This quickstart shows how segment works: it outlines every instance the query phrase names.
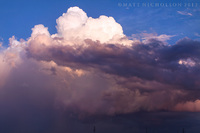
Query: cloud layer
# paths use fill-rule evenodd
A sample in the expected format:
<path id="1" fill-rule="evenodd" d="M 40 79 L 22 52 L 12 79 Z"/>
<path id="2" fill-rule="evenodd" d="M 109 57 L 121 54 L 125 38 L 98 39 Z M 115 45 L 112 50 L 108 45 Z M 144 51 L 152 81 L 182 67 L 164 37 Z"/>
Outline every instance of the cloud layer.
<path id="1" fill-rule="evenodd" d="M 200 73 L 199 64 L 200 58 L 199 54 L 200 50 L 200 42 L 186 38 L 178 40 L 176 44 L 170 45 L 165 42 L 173 36 L 165 35 L 142 34 L 142 41 L 135 38 L 130 40 L 123 33 L 122 27 L 112 17 L 102 16 L 95 18 L 88 17 L 86 13 L 81 9 L 77 7 L 70 7 L 68 11 L 61 16 L 56 20 L 58 33 L 51 35 L 46 27 L 40 24 L 33 27 L 31 37 L 26 41 L 22 40 L 18 41 L 14 37 L 10 38 L 10 46 L 0 52 L 0 74 L 2 78 L 0 80 L 0 91 L 6 94 L 1 103 L 2 108 L 7 104 L 11 110 L 14 104 L 21 106 L 29 105 L 34 108 L 34 106 L 44 111 L 44 107 L 56 109 L 61 108 L 65 110 L 74 112 L 81 115 L 107 115 L 124 114 L 142 111 L 158 111 L 162 110 L 173 111 L 191 111 L 199 112 L 200 110 L 197 106 L 199 105 L 200 90 Z M 22 99 L 17 98 L 22 97 Z"/>

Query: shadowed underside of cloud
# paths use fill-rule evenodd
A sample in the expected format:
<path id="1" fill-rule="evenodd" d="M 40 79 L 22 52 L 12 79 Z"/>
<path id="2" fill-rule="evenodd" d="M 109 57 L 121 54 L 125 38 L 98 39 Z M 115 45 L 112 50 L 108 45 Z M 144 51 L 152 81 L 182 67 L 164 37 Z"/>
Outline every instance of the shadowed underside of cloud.
<path id="1" fill-rule="evenodd" d="M 152 42 L 148 44 L 138 43 L 134 44 L 134 42 L 131 47 L 124 46 L 119 44 L 102 44 L 98 42 L 90 40 L 84 40 L 83 45 L 79 46 L 65 46 L 53 44 L 49 47 L 43 47 L 43 50 L 41 47 L 37 50 L 34 48 L 35 42 L 29 42 L 29 46 L 27 50 L 29 57 L 35 58 L 39 60 L 53 61 L 59 65 L 64 66 L 68 66 L 75 69 L 83 69 L 88 70 L 93 68 L 112 75 L 126 78 L 137 77 L 146 80 L 152 81 L 154 80 L 158 82 L 167 84 L 180 86 L 183 89 L 198 89 L 199 69 L 199 60 L 200 58 L 198 54 L 200 49 L 200 42 L 191 40 L 186 38 L 173 45 L 164 45 L 160 42 L 156 40 L 152 40 Z M 40 49 L 42 52 L 38 52 Z"/>
<path id="2" fill-rule="evenodd" d="M 26 41 L 23 40 L 17 41 L 13 36 L 10 40 L 10 46 L 0 53 L 0 71 L 1 77 L 0 82 L 1 94 L 5 96 L 0 100 L 0 105 L 9 109 L 19 108 L 19 112 L 27 112 L 29 109 L 37 107 L 42 112 L 49 108 L 52 112 L 45 115 L 52 115 L 56 109 L 61 109 L 74 112 L 81 116 L 86 115 L 107 115 L 124 114 L 142 111 L 158 111 L 162 110 L 173 111 L 184 111 L 199 112 L 200 82 L 199 84 L 200 76 L 200 55 L 200 42 L 186 38 L 180 40 L 175 44 L 169 45 L 165 42 L 170 36 L 164 35 L 158 37 L 152 36 L 148 36 L 145 41 L 140 41 L 136 39 L 129 40 L 123 33 L 122 27 L 112 17 L 102 16 L 95 19 L 90 17 L 81 9 L 77 7 L 73 7 L 56 20 L 58 33 L 53 35 L 49 33 L 47 28 L 42 25 L 36 25 L 32 30 L 31 37 Z M 31 106 L 27 110 L 26 106 Z M 31 115 L 27 113 L 27 118 Z M 6 108 L 3 112 L 7 112 Z"/>

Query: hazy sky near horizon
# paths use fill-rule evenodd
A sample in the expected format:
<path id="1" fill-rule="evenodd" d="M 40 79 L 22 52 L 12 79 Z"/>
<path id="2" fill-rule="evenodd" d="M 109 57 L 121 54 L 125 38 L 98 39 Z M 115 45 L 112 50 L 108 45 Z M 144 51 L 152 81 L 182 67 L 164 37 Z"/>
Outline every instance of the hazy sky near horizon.
<path id="1" fill-rule="evenodd" d="M 144 133 L 146 128 L 151 133 L 177 133 L 181 133 L 184 127 L 185 132 L 199 133 L 200 129 L 200 52 L 200 2 L 196 0 L 103 0 L 87 0 L 83 1 L 79 0 L 21 0 L 0 0 L 0 57 L 0 132 L 7 133 L 19 132 L 22 133 L 65 133 L 92 132 L 95 124 L 96 132 L 109 133 L 128 133 L 132 132 L 137 133 Z"/>

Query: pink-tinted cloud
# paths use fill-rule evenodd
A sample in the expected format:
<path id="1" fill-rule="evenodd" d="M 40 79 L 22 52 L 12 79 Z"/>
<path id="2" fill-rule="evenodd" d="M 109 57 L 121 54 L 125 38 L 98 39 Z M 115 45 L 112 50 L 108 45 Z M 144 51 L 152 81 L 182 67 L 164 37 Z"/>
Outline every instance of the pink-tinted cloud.
<path id="1" fill-rule="evenodd" d="M 197 100 L 193 101 L 188 101 L 184 103 L 180 103 L 175 106 L 175 111 L 181 111 L 196 112 L 200 112 L 200 100 Z"/>

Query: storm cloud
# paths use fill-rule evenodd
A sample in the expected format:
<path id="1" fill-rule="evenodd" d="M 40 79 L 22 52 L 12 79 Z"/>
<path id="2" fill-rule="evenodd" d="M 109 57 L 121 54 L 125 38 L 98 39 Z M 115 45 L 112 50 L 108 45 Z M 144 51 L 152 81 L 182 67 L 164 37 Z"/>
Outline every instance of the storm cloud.
<path id="1" fill-rule="evenodd" d="M 81 118 L 86 116 L 90 117 L 99 115 L 110 116 L 125 114 L 129 114 L 142 111 L 148 112 L 157 111 L 178 111 L 199 112 L 200 81 L 200 55 L 200 42 L 186 37 L 173 44 L 166 43 L 172 36 L 167 35 L 153 36 L 147 36 L 141 40 L 135 38 L 131 39 L 124 34 L 121 25 L 115 21 L 113 17 L 102 16 L 95 18 L 88 17 L 86 13 L 81 9 L 77 7 L 72 7 L 68 9 L 69 10 L 56 20 L 58 33 L 51 35 L 46 27 L 40 24 L 33 27 L 31 36 L 26 40 L 22 39 L 18 41 L 14 36 L 9 39 L 10 42 L 9 47 L 2 49 L 0 53 L 0 89 L 1 95 L 0 105 L 2 109 L 0 116 L 11 119 L 15 123 L 19 119 L 19 126 L 12 130 L 22 132 L 20 122 L 24 124 L 29 119 L 33 119 L 33 123 L 41 122 L 41 124 L 45 123 L 49 126 L 64 121 L 62 118 L 64 113 L 59 117 L 57 113 L 61 111 L 77 115 Z M 14 117 L 9 116 L 9 110 L 16 110 Z M 54 128 L 48 130 L 56 133 L 57 124 Z M 38 127 L 31 132 L 44 130 Z M 4 131 L 10 131 L 11 129 L 5 127 Z M 8 127 L 12 123 L 3 124 Z M 25 112 L 24 116 L 20 118 L 19 117 Z M 36 114 L 36 119 L 33 118 Z"/>

